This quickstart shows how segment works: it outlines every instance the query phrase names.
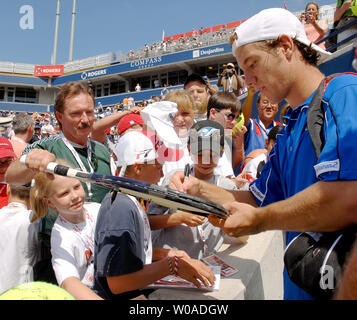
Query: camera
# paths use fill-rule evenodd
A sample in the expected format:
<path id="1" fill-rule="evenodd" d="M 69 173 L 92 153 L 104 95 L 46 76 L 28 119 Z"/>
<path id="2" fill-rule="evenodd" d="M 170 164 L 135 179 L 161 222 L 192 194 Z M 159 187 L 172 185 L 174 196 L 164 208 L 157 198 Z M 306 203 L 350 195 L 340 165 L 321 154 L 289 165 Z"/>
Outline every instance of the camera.
<path id="1" fill-rule="evenodd" d="M 306 11 L 305 16 L 307 19 L 310 15 L 310 13 L 308 12 L 307 13 Z"/>

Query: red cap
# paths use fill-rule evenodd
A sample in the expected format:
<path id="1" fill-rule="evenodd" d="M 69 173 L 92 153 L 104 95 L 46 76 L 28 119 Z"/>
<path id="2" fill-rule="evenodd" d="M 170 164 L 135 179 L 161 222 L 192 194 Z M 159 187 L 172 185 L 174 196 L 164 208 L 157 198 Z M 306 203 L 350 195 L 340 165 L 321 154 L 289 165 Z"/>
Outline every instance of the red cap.
<path id="1" fill-rule="evenodd" d="M 13 147 L 10 141 L 7 139 L 3 137 L 0 137 L 0 158 L 12 157 L 15 158 L 16 156 L 14 152 Z"/>
<path id="2" fill-rule="evenodd" d="M 135 125 L 139 125 L 143 126 L 144 124 L 144 122 L 142 118 L 139 114 L 131 113 L 129 114 L 124 116 L 119 122 L 117 127 L 118 131 L 119 136 L 120 135 L 126 131 L 128 129 Z"/>

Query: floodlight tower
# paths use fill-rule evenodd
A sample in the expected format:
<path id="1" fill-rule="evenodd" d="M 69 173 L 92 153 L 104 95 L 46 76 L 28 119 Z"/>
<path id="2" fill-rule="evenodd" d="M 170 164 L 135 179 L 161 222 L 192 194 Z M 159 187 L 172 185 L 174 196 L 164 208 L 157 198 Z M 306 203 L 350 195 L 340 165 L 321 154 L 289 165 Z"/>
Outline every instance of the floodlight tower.
<path id="1" fill-rule="evenodd" d="M 57 0 L 57 4 L 56 21 L 55 29 L 54 44 L 54 48 L 52 58 L 52 64 L 55 65 L 56 63 L 57 51 L 58 33 L 59 18 L 60 14 L 60 0 Z"/>
<path id="2" fill-rule="evenodd" d="M 71 33 L 70 41 L 69 56 L 69 61 L 72 61 L 73 59 L 73 50 L 74 32 L 75 19 L 76 11 L 76 0 L 73 0 L 72 16 Z"/>

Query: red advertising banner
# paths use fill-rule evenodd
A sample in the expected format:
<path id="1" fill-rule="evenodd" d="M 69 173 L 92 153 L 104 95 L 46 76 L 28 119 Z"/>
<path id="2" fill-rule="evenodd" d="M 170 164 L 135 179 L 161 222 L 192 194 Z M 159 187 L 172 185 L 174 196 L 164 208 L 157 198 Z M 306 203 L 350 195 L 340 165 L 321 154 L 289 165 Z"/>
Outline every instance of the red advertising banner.
<path id="1" fill-rule="evenodd" d="M 34 71 L 34 76 L 41 77 L 59 76 L 63 75 L 64 67 L 64 65 L 50 65 L 48 66 L 35 66 Z"/>

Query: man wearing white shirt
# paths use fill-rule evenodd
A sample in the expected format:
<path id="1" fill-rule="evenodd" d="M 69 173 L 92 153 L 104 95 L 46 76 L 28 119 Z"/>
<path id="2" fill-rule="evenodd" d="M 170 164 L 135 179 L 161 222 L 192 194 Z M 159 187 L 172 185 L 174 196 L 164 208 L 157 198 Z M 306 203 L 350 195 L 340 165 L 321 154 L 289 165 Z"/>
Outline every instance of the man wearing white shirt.
<path id="1" fill-rule="evenodd" d="M 29 141 L 34 133 L 34 123 L 32 118 L 26 112 L 21 112 L 15 116 L 12 123 L 13 125 L 14 134 L 10 141 L 12 145 L 17 158 L 19 158 L 26 147 Z"/>

